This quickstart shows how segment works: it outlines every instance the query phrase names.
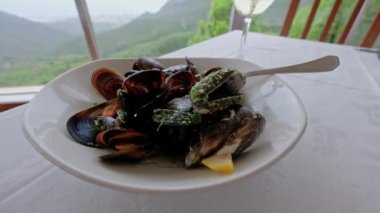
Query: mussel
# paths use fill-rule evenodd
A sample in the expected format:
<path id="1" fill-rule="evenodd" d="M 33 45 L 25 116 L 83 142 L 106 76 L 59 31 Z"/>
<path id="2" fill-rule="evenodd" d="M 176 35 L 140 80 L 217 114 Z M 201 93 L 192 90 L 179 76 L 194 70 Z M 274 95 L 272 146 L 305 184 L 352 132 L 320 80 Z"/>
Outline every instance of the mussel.
<path id="1" fill-rule="evenodd" d="M 197 81 L 195 75 L 191 72 L 184 71 L 182 72 L 178 72 L 168 77 L 165 82 L 165 86 L 167 90 L 167 94 L 166 100 L 170 100 L 175 97 L 180 97 L 186 95 L 195 84 Z"/>
<path id="2" fill-rule="evenodd" d="M 154 69 L 163 70 L 164 68 L 164 66 L 159 62 L 153 58 L 149 57 L 139 57 L 133 65 L 133 70 L 149 70 Z"/>
<path id="3" fill-rule="evenodd" d="M 189 72 L 195 76 L 198 74 L 198 71 L 192 62 L 186 57 L 185 59 L 187 64 L 183 64 L 175 65 L 168 67 L 162 70 L 165 72 L 169 75 L 171 75 L 180 72 Z"/>
<path id="4" fill-rule="evenodd" d="M 208 126 L 207 128 L 202 130 L 200 143 L 194 145 L 186 155 L 185 163 L 187 167 L 198 166 L 201 160 L 215 154 L 219 155 L 226 154 L 230 154 L 234 157 L 238 156 L 253 143 L 263 130 L 265 125 L 265 120 L 260 113 L 253 113 L 247 106 L 234 106 L 233 108 L 229 109 L 227 113 L 222 116 L 219 122 Z"/>
<path id="5" fill-rule="evenodd" d="M 221 69 L 210 73 L 199 81 L 191 88 L 190 93 L 190 97 L 194 106 L 194 110 L 202 114 L 206 114 L 226 109 L 234 105 L 238 104 L 242 104 L 244 100 L 244 95 L 240 94 L 240 89 L 244 86 L 245 82 L 244 76 L 239 72 L 235 70 L 225 69 Z"/>
<path id="6" fill-rule="evenodd" d="M 133 129 L 110 129 L 102 132 L 98 134 L 96 139 L 97 143 L 105 147 L 112 147 L 117 151 L 101 156 L 101 159 L 109 161 L 114 160 L 126 159 L 135 160 L 139 160 L 144 158 L 148 156 L 154 152 L 154 146 L 150 138 L 144 134 Z"/>
<path id="7" fill-rule="evenodd" d="M 215 123 L 210 125 L 206 125 L 206 127 L 202 128 L 200 136 L 201 138 L 200 142 L 191 147 L 189 152 L 187 154 L 185 159 L 185 163 L 186 167 L 190 167 L 198 165 L 202 159 L 212 155 L 220 149 L 224 144 L 229 136 L 235 128 L 238 123 L 238 119 L 235 112 L 232 110 L 228 110 L 220 119 L 219 121 Z"/>
<path id="8" fill-rule="evenodd" d="M 145 71 L 138 72 L 131 75 L 126 78 L 122 85 L 122 87 L 126 93 L 130 95 L 131 96 L 137 97 L 144 98 L 147 96 L 157 95 L 161 91 L 164 86 L 165 78 L 166 80 L 166 75 L 163 71 L 157 70 L 143 70 Z"/>
<path id="9" fill-rule="evenodd" d="M 70 135 L 79 143 L 88 146 L 113 150 L 108 154 L 99 157 L 105 161 L 125 160 L 129 162 L 143 159 L 155 153 L 162 153 L 181 156 L 186 167 L 190 168 L 195 167 L 206 161 L 215 156 L 227 156 L 230 160 L 237 157 L 253 143 L 264 129 L 265 120 L 262 114 L 256 112 L 244 103 L 244 96 L 240 91 L 246 82 L 244 76 L 236 70 L 216 67 L 199 74 L 193 63 L 186 58 L 186 64 L 171 66 L 166 68 L 157 60 L 147 57 L 141 57 L 136 60 L 131 70 L 122 75 L 115 71 L 107 68 L 98 68 L 91 77 L 91 83 L 107 101 L 98 105 L 74 114 L 67 122 L 67 129 Z"/>
<path id="10" fill-rule="evenodd" d="M 109 100 L 113 99 L 117 97 L 117 90 L 122 88 L 123 83 L 125 79 L 122 75 L 113 70 L 106 68 L 100 68 L 96 70 L 95 70 L 91 78 L 91 83 L 96 90 L 107 100 Z"/>
<path id="11" fill-rule="evenodd" d="M 85 145 L 93 147 L 97 147 L 100 146 L 96 143 L 95 139 L 98 133 L 106 129 L 110 129 L 119 127 L 120 125 L 117 119 L 117 112 L 120 108 L 120 104 L 117 99 L 113 99 L 113 100 L 105 102 L 96 106 L 79 112 L 70 117 L 66 124 L 67 129 L 70 135 L 78 142 Z"/>

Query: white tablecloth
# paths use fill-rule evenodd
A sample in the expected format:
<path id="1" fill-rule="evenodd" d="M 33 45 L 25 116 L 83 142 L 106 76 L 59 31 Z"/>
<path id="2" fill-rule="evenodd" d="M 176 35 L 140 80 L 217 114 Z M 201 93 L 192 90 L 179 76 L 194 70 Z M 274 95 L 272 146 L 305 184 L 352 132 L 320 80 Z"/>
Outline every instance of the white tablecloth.
<path id="1" fill-rule="evenodd" d="M 25 106 L 14 109 L 0 114 L 0 213 L 27 212 L 143 212 L 256 212 L 260 213 L 277 212 L 301 213 L 342 212 L 380 212 L 380 84 L 378 75 L 380 63 L 375 54 L 363 53 L 353 47 L 306 41 L 250 33 L 245 58 L 263 67 L 273 67 L 311 59 L 328 54 L 338 55 L 341 59 L 341 65 L 335 72 L 319 74 L 300 74 L 282 75 L 281 77 L 292 86 L 302 99 L 308 114 L 308 125 L 305 133 L 298 144 L 287 156 L 270 168 L 255 177 L 244 179 L 240 182 L 199 192 L 148 195 L 122 192 L 116 191 L 89 183 L 63 172 L 46 160 L 34 150 L 22 134 L 21 127 L 22 116 Z M 241 32 L 232 32 L 200 44 L 177 51 L 163 57 L 180 57 L 184 56 L 195 57 L 227 57 L 233 55 L 238 46 Z"/>

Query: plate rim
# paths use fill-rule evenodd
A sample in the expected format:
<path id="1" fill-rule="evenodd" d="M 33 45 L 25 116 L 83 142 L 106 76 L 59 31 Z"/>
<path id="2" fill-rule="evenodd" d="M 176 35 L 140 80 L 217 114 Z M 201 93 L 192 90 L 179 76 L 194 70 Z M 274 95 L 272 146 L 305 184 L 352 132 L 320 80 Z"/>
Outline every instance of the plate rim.
<path id="1" fill-rule="evenodd" d="M 239 175 L 229 179 L 224 179 L 203 185 L 202 184 L 191 187 L 187 186 L 183 187 L 167 188 L 169 189 L 136 187 L 131 185 L 122 185 L 118 184 L 114 181 L 109 181 L 103 178 L 99 178 L 95 175 L 91 175 L 79 169 L 66 164 L 64 161 L 60 161 L 60 157 L 52 155 L 44 145 L 38 142 L 38 141 L 28 129 L 27 122 L 28 124 L 27 117 L 30 112 L 31 108 L 30 104 L 27 105 L 23 113 L 22 126 L 22 130 L 25 136 L 34 149 L 38 151 L 42 156 L 56 166 L 68 173 L 76 177 L 94 184 L 104 186 L 110 188 L 127 192 L 163 193 L 184 192 L 206 190 L 211 188 L 218 187 L 228 183 L 234 183 L 240 180 L 255 176 L 256 175 L 267 169 L 280 160 L 292 150 L 302 137 L 306 129 L 308 119 L 305 107 L 299 96 L 291 86 L 278 75 L 270 75 L 268 79 L 274 78 L 286 86 L 294 96 L 300 108 L 300 113 L 301 121 L 297 128 L 297 132 L 295 134 L 294 140 L 290 145 L 286 147 L 284 151 L 264 165 L 259 166 L 256 170 L 252 171 L 250 170 L 244 171 Z M 50 85 L 59 79 L 64 75 L 67 75 L 79 68 L 85 66 L 101 61 L 124 60 L 132 60 L 137 58 L 108 58 L 104 59 L 101 59 L 82 64 L 67 71 L 61 74 L 44 86 L 41 90 L 49 89 Z M 206 60 L 210 59 L 215 60 L 234 60 L 247 62 L 255 66 L 259 67 L 259 66 L 249 61 L 240 59 L 230 58 L 195 57 L 190 57 L 194 59 L 201 59 Z M 156 58 L 159 60 L 177 60 L 182 58 L 169 57 L 171 58 L 162 57 L 164 58 Z M 39 91 L 29 103 L 34 103 L 35 97 L 39 97 L 40 92 Z"/>

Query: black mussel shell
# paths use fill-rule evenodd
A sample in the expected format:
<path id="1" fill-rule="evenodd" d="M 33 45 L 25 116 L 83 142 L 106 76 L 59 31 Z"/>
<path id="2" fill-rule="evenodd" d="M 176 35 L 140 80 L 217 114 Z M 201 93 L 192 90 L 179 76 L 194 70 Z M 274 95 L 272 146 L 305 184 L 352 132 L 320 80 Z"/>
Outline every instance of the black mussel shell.
<path id="1" fill-rule="evenodd" d="M 119 126 L 119 122 L 116 120 L 117 114 L 118 109 L 120 109 L 121 105 L 117 98 L 103 103 L 85 110 L 79 112 L 75 114 L 69 118 L 66 124 L 67 129 L 70 135 L 78 142 L 85 145 L 90 146 L 98 146 L 95 142 L 95 138 L 97 134 L 101 131 L 105 129 L 113 128 Z"/>
<path id="2" fill-rule="evenodd" d="M 138 97 L 144 97 L 152 95 L 156 95 L 160 93 L 164 86 L 166 75 L 163 71 L 157 70 L 146 70 L 144 71 L 138 72 L 131 75 L 127 77 L 123 84 L 123 89 L 129 94 L 127 95 Z"/>
<path id="3" fill-rule="evenodd" d="M 153 58 L 149 57 L 139 57 L 133 65 L 133 69 L 136 70 L 149 70 L 154 69 L 163 70 L 164 68 L 164 66 L 159 62 Z"/>
<path id="4" fill-rule="evenodd" d="M 219 121 L 210 125 L 206 125 L 205 127 L 201 128 L 201 138 L 200 142 L 191 147 L 185 158 L 185 163 L 186 167 L 191 167 L 199 165 L 202 159 L 206 158 L 212 155 L 218 151 L 225 143 L 229 136 L 235 128 L 239 121 L 234 111 L 232 110 L 227 110 L 226 112 Z"/>
<path id="5" fill-rule="evenodd" d="M 237 129 L 234 133 L 234 136 L 227 142 L 226 146 L 237 143 L 239 144 L 234 152 L 232 153 L 233 157 L 237 157 L 245 150 L 252 145 L 261 134 L 265 127 L 266 121 L 262 114 L 257 112 L 253 113 L 249 111 L 248 107 L 242 107 L 236 112 L 240 118 L 240 123 Z"/>
<path id="6" fill-rule="evenodd" d="M 171 66 L 164 69 L 163 70 L 166 74 L 170 76 L 171 75 L 180 72 L 189 72 L 193 74 L 194 76 L 198 74 L 198 71 L 192 62 L 187 58 L 186 59 L 187 64 L 180 64 Z"/>
<path id="7" fill-rule="evenodd" d="M 193 85 L 198 81 L 196 81 L 196 77 L 190 72 L 185 71 L 187 72 L 179 72 L 172 75 L 167 78 L 165 82 L 165 86 L 168 90 L 168 95 L 170 98 L 169 100 L 175 97 L 180 97 L 188 93 Z"/>
<path id="8" fill-rule="evenodd" d="M 223 68 L 221 67 L 214 67 L 212 68 L 207 70 L 203 72 L 198 76 L 201 78 L 203 78 L 212 73 L 220 70 L 221 69 Z"/>
<path id="9" fill-rule="evenodd" d="M 124 73 L 124 77 L 126 78 L 131 75 L 139 71 L 134 70 L 130 70 Z"/>
<path id="10" fill-rule="evenodd" d="M 132 129 L 108 129 L 99 133 L 96 138 L 97 143 L 106 147 L 109 147 L 114 146 L 121 143 L 126 143 L 143 144 L 150 143 L 150 139 L 144 134 Z"/>
<path id="11" fill-rule="evenodd" d="M 138 144 L 134 144 L 126 143 L 124 144 L 119 144 L 118 146 L 118 150 L 108 154 L 100 156 L 101 160 L 108 162 L 123 162 L 123 163 L 141 160 L 149 156 L 154 153 L 154 149 L 150 146 Z"/>
<path id="12" fill-rule="evenodd" d="M 107 130 L 99 134 L 97 138 L 97 142 L 105 146 L 111 146 L 116 149 L 116 151 L 102 156 L 101 157 L 102 160 L 110 161 L 124 159 L 137 160 L 142 159 L 152 154 L 154 150 L 154 146 L 150 138 L 144 134 L 138 131 L 131 129 L 110 129 L 112 130 Z"/>
<path id="13" fill-rule="evenodd" d="M 179 156 L 183 156 L 189 151 L 189 147 L 193 146 L 195 144 L 199 143 L 200 137 L 200 127 L 196 125 L 190 126 L 173 126 L 161 125 L 157 130 L 156 135 L 157 139 L 155 139 L 159 146 L 161 151 L 167 154 L 172 155 Z"/>
<path id="14" fill-rule="evenodd" d="M 96 141 L 97 134 L 105 129 L 110 129 L 118 127 L 118 124 L 117 120 L 111 117 L 100 116 L 94 117 L 82 117 L 77 114 L 69 119 L 66 126 L 69 133 L 76 141 L 84 145 L 92 147 L 99 147 L 99 145 Z"/>

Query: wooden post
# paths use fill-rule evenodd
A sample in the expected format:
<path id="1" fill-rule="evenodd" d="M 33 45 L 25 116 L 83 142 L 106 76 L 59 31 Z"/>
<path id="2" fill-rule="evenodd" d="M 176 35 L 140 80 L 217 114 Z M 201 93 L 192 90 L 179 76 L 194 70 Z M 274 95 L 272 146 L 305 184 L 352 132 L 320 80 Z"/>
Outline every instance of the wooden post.
<path id="1" fill-rule="evenodd" d="M 320 41 L 324 41 L 326 40 L 331 27 L 334 20 L 341 5 L 342 1 L 343 0 L 336 0 L 330 12 L 330 14 L 326 23 L 324 27 L 320 37 Z"/>
<path id="2" fill-rule="evenodd" d="M 369 30 L 363 40 L 360 46 L 363 47 L 371 48 L 374 44 L 379 35 L 380 31 L 380 13 L 379 11 L 371 26 Z"/>
<path id="3" fill-rule="evenodd" d="M 292 23 L 297 11 L 298 6 L 300 2 L 300 0 L 292 0 L 289 7 L 284 23 L 280 33 L 281 36 L 287 36 L 290 30 Z"/>
<path id="4" fill-rule="evenodd" d="M 340 38 L 338 42 L 340 44 L 344 44 L 353 25 L 363 5 L 365 1 L 366 0 L 358 0 L 358 1 L 348 21 Z"/>
<path id="5" fill-rule="evenodd" d="M 318 9 L 320 2 L 320 0 L 315 0 L 314 2 L 310 13 L 306 24 L 301 37 L 303 39 L 307 38 L 309 32 L 314 19 L 316 13 Z"/>

